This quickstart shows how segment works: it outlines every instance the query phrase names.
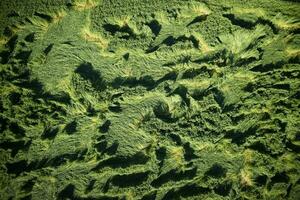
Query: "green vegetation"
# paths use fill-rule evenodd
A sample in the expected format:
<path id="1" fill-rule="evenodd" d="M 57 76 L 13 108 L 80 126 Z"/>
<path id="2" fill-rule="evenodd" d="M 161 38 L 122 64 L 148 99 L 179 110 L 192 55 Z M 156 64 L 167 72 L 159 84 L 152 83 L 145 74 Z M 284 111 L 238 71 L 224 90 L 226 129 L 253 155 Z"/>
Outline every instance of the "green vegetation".
<path id="1" fill-rule="evenodd" d="M 300 195 L 300 113 L 300 35 L 300 4 L 295 1 L 269 0 L 238 1 L 232 0 L 100 0 L 34 1 L 1 0 L 0 5 L 0 164 L 0 199 L 38 200 L 43 199 L 114 199 L 165 200 L 188 199 L 282 199 L 297 200 Z"/>

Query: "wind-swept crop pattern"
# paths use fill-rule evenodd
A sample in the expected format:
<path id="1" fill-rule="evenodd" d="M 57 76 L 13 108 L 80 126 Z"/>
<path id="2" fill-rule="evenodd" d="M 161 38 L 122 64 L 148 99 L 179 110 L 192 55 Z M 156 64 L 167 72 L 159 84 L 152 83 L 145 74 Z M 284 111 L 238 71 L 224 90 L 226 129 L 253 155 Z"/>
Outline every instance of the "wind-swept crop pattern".
<path id="1" fill-rule="evenodd" d="M 122 0 L 12 1 L 1 0 L 0 5 L 1 10 L 0 65 L 0 199 L 36 200 L 41 199 L 105 199 L 173 200 L 180 199 L 284 199 L 297 200 L 300 195 L 300 116 L 299 112 L 300 100 L 300 22 L 300 4 L 294 1 L 272 0 L 235 1 L 231 0 L 188 1 L 170 0 Z"/>

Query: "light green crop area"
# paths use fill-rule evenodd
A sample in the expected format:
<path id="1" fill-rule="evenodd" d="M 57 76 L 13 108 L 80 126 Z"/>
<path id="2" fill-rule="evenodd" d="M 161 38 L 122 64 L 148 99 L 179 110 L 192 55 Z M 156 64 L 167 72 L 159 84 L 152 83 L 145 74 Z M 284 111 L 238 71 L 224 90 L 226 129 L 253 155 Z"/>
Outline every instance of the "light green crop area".
<path id="1" fill-rule="evenodd" d="M 0 0 L 0 200 L 72 199 L 77 200 L 176 200 L 180 199 L 235 200 L 299 200 L 300 194 L 300 2 L 284 0 L 83 0 L 42 0 L 38 1 Z"/>

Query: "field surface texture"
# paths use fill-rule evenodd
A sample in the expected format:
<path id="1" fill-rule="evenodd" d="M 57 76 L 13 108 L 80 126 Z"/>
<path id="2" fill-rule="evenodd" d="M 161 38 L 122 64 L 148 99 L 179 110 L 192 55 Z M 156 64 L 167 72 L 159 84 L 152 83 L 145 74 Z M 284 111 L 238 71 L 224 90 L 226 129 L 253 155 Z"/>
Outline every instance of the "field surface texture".
<path id="1" fill-rule="evenodd" d="M 299 1 L 277 0 L 27 0 L 0 0 L 0 200 L 65 200 L 219 200 L 299 200 L 300 195 L 300 10 Z"/>

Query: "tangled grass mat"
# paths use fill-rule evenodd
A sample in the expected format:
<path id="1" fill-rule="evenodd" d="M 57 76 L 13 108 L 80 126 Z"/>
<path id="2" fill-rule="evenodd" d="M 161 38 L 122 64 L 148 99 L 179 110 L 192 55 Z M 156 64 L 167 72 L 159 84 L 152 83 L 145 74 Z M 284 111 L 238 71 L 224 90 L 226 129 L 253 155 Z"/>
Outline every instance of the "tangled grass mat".
<path id="1" fill-rule="evenodd" d="M 175 200 L 179 199 L 210 200 L 251 200 L 255 199 L 272 200 L 296 200 L 300 198 L 300 64 L 300 3 L 296 1 L 271 0 L 109 0 L 0 0 L 0 94 L 0 200 L 11 200 L 71 199 L 80 200 Z"/>

